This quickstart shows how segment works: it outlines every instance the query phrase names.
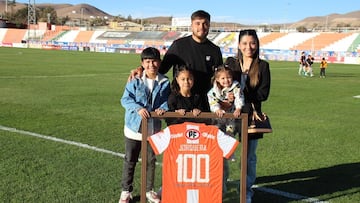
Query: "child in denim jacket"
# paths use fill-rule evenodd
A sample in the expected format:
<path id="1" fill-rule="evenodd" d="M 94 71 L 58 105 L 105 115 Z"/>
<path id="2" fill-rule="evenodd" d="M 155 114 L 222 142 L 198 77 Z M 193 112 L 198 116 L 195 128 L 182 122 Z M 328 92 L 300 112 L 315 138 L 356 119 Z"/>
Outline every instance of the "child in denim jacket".
<path id="1" fill-rule="evenodd" d="M 148 135 L 155 134 L 161 130 L 161 120 L 150 118 L 150 112 L 154 111 L 159 115 L 161 115 L 168 110 L 167 100 L 170 93 L 170 83 L 167 77 L 157 72 L 161 62 L 159 51 L 156 48 L 150 47 L 145 49 L 144 49 L 141 55 L 141 64 L 144 69 L 141 77 L 133 79 L 127 83 L 121 100 L 121 104 L 125 109 L 125 124 L 124 128 L 125 142 L 125 158 L 123 166 L 122 181 L 122 191 L 119 202 L 124 203 L 128 203 L 132 197 L 134 173 L 141 149 L 141 142 L 142 138 L 141 129 L 141 122 L 143 118 L 148 120 Z M 147 174 L 146 197 L 148 201 L 157 203 L 161 201 L 154 191 L 153 192 L 154 186 L 155 166 L 156 158 L 154 153 L 150 146 L 148 146 L 147 153 Z"/>

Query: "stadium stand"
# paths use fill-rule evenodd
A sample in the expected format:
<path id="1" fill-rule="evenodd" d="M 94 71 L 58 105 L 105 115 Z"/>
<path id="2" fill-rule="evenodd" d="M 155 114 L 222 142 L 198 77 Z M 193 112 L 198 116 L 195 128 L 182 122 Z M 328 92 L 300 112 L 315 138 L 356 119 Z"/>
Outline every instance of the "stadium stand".
<path id="1" fill-rule="evenodd" d="M 157 31 L 145 31 L 141 32 L 138 32 L 134 35 L 134 39 L 137 40 L 161 40 L 164 35 L 166 34 L 165 32 Z"/>
<path id="2" fill-rule="evenodd" d="M 124 45 L 129 43 L 125 40 L 123 39 L 117 39 L 119 40 L 115 39 L 110 39 L 105 41 L 108 41 L 106 42 L 108 45 L 123 44 Z"/>
<path id="3" fill-rule="evenodd" d="M 146 47 L 150 46 L 157 47 L 162 46 L 164 45 L 164 41 L 158 40 L 145 40 L 147 41 L 140 41 L 141 42 L 143 42 L 143 45 L 147 46 Z M 139 41 L 136 41 L 135 40 L 133 41 L 129 44 L 135 45 L 139 45 L 139 42 Z"/>
<path id="4" fill-rule="evenodd" d="M 56 36 L 56 37 L 52 40 L 57 41 L 67 33 L 70 31 L 68 30 L 60 32 L 60 34 Z"/>
<path id="5" fill-rule="evenodd" d="M 264 37 L 270 34 L 269 32 L 258 32 L 257 34 L 259 39 Z"/>
<path id="6" fill-rule="evenodd" d="M 25 38 L 25 37 L 27 30 L 25 29 L 15 29 L 9 28 L 11 29 L 7 29 L 7 31 L 2 41 L 4 43 L 20 43 L 27 38 Z"/>
<path id="7" fill-rule="evenodd" d="M 360 34 L 358 34 L 356 38 L 354 40 L 349 47 L 347 51 L 350 52 L 354 52 L 352 51 L 359 52 L 360 52 Z"/>
<path id="8" fill-rule="evenodd" d="M 305 42 L 295 46 L 290 50 L 321 50 L 327 46 L 341 39 L 350 35 L 352 34 L 350 33 L 320 33 L 314 37 L 307 40 Z"/>
<path id="9" fill-rule="evenodd" d="M 272 33 L 266 32 L 259 32 L 257 33 L 258 35 L 259 40 L 264 37 Z M 238 40 L 237 38 L 236 40 Z M 261 45 L 262 47 L 262 44 Z"/>
<path id="10" fill-rule="evenodd" d="M 24 40 L 30 40 L 28 39 L 37 40 L 41 41 L 45 33 L 45 30 L 27 30 L 24 37 Z"/>
<path id="11" fill-rule="evenodd" d="M 106 42 L 108 41 L 99 39 L 97 38 L 105 32 L 106 31 L 94 31 L 94 32 L 90 40 L 90 43 L 108 43 Z"/>
<path id="12" fill-rule="evenodd" d="M 90 42 L 92 37 L 94 33 L 94 31 L 81 31 L 81 33 L 80 31 L 76 37 L 75 36 L 74 42 L 83 43 L 88 43 Z"/>
<path id="13" fill-rule="evenodd" d="M 29 36 L 28 47 L 35 48 L 91 51 L 125 53 L 137 53 L 145 47 L 152 46 L 161 49 L 163 54 L 173 41 L 179 38 L 191 35 L 191 32 L 185 31 L 144 31 L 140 32 L 120 31 L 108 31 L 104 30 L 90 31 L 80 30 L 68 27 L 55 26 L 50 30 L 31 30 L 27 34 L 28 30 L 24 29 L 0 28 L 0 46 L 25 47 L 24 42 Z M 299 51 L 304 51 L 314 54 L 316 60 L 323 56 L 328 56 L 331 62 L 359 64 L 360 59 L 360 33 L 354 33 L 350 32 L 342 33 L 332 33 L 310 32 L 306 33 L 292 32 L 288 33 L 268 32 L 260 32 L 258 34 L 261 45 L 261 51 L 263 58 L 271 60 L 297 60 Z M 224 57 L 236 54 L 237 50 L 238 36 L 238 32 L 209 32 L 208 39 L 220 46 Z"/>
<path id="14" fill-rule="evenodd" d="M 219 32 L 210 33 L 212 32 L 209 33 L 207 38 L 211 41 L 213 41 L 218 37 L 219 33 Z M 191 34 L 191 32 L 185 32 L 184 36 L 192 35 Z"/>
<path id="15" fill-rule="evenodd" d="M 80 31 L 76 30 L 71 30 L 66 32 L 57 40 L 60 42 L 74 42 L 75 38 L 76 38 Z"/>
<path id="16" fill-rule="evenodd" d="M 319 34 L 317 33 L 289 33 L 285 35 L 284 36 L 277 38 L 270 42 L 266 44 L 261 46 L 261 48 L 266 49 L 275 49 L 290 50 L 290 48 L 305 41 L 310 38 L 314 37 L 315 36 Z"/>
<path id="17" fill-rule="evenodd" d="M 181 32 L 171 31 L 170 31 L 166 33 L 165 34 L 162 38 L 162 40 L 167 41 L 173 41 L 177 39 L 181 34 Z"/>
<path id="18" fill-rule="evenodd" d="M 222 32 L 214 39 L 214 43 L 221 47 L 237 47 L 237 37 L 236 33 L 232 32 Z"/>
<path id="19" fill-rule="evenodd" d="M 288 33 L 277 33 L 273 32 L 269 34 L 261 37 L 260 39 L 259 37 L 260 43 L 263 47 L 264 46 L 269 43 L 270 43 L 276 39 L 282 37 L 286 35 Z"/>
<path id="20" fill-rule="evenodd" d="M 0 28 L 0 42 L 3 42 L 3 40 L 6 34 L 7 30 L 8 29 L 2 28 Z"/>
<path id="21" fill-rule="evenodd" d="M 324 51 L 335 51 L 339 52 L 342 51 L 346 51 L 351 48 L 352 43 L 359 35 L 358 33 L 354 33 L 352 34 L 347 36 L 339 40 L 334 43 L 330 44 L 330 45 L 325 47 L 320 50 Z"/>
<path id="22" fill-rule="evenodd" d="M 44 34 L 43 39 L 42 37 L 42 41 L 51 41 L 63 31 L 59 30 L 47 30 Z"/>

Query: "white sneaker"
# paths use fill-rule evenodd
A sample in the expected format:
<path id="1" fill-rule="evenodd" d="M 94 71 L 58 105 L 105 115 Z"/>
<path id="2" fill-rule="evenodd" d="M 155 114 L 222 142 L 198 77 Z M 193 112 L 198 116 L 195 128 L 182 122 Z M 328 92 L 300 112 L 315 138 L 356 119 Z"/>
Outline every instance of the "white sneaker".
<path id="1" fill-rule="evenodd" d="M 152 191 L 148 191 L 147 193 L 146 191 L 146 197 L 149 203 L 160 203 L 161 201 L 156 192 Z"/>
<path id="2" fill-rule="evenodd" d="M 120 196 L 119 203 L 129 203 L 132 198 L 131 192 L 127 191 L 122 191 Z"/>

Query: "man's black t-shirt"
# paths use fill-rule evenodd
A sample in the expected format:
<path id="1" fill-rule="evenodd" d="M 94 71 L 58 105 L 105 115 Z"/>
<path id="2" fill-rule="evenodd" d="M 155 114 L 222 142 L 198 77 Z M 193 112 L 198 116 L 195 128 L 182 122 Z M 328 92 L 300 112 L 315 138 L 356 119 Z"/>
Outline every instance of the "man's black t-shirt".
<path id="1" fill-rule="evenodd" d="M 205 97 L 207 92 L 211 87 L 211 78 L 214 72 L 214 68 L 222 64 L 223 64 L 223 60 L 222 55 L 220 48 L 207 39 L 204 43 L 198 43 L 192 39 L 192 36 L 188 36 L 175 40 L 168 50 L 164 57 L 160 67 L 159 72 L 163 74 L 167 73 L 171 67 L 176 68 L 181 65 L 186 65 L 189 69 L 193 71 L 195 82 L 194 80 L 193 92 Z"/>

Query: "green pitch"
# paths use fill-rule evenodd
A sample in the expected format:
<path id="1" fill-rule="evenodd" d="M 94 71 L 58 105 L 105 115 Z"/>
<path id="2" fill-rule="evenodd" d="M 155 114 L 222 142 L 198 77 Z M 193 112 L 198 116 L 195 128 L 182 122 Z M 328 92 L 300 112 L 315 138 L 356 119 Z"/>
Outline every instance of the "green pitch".
<path id="1" fill-rule="evenodd" d="M 123 119 L 124 111 L 119 102 L 130 70 L 139 65 L 139 56 L 108 53 L 74 52 L 68 51 L 48 51 L 32 49 L 0 48 L 0 189 L 0 202 L 117 202 L 121 191 L 120 185 L 122 166 L 122 157 L 53 140 L 41 139 L 30 134 L 49 136 L 106 150 L 119 154 L 124 153 L 123 134 Z M 299 198 L 304 197 L 333 202 L 360 202 L 360 130 L 359 126 L 360 114 L 360 100 L 353 97 L 360 94 L 360 65 L 330 64 L 326 72 L 327 78 L 319 78 L 319 63 L 314 63 L 315 78 L 306 78 L 297 75 L 298 67 L 297 62 L 280 62 L 270 61 L 272 80 L 271 93 L 268 101 L 264 103 L 263 110 L 269 114 L 274 132 L 258 142 L 258 178 L 256 183 L 260 188 L 255 192 L 254 202 L 300 202 Z M 235 162 L 231 164 L 231 180 L 228 185 L 229 191 L 223 202 L 239 202 L 236 189 L 239 176 L 239 157 Z M 140 163 L 137 169 L 134 195 L 140 194 Z M 156 188 L 161 185 L 161 167 L 157 167 Z M 7 131 L 5 127 L 13 129 Z"/>

